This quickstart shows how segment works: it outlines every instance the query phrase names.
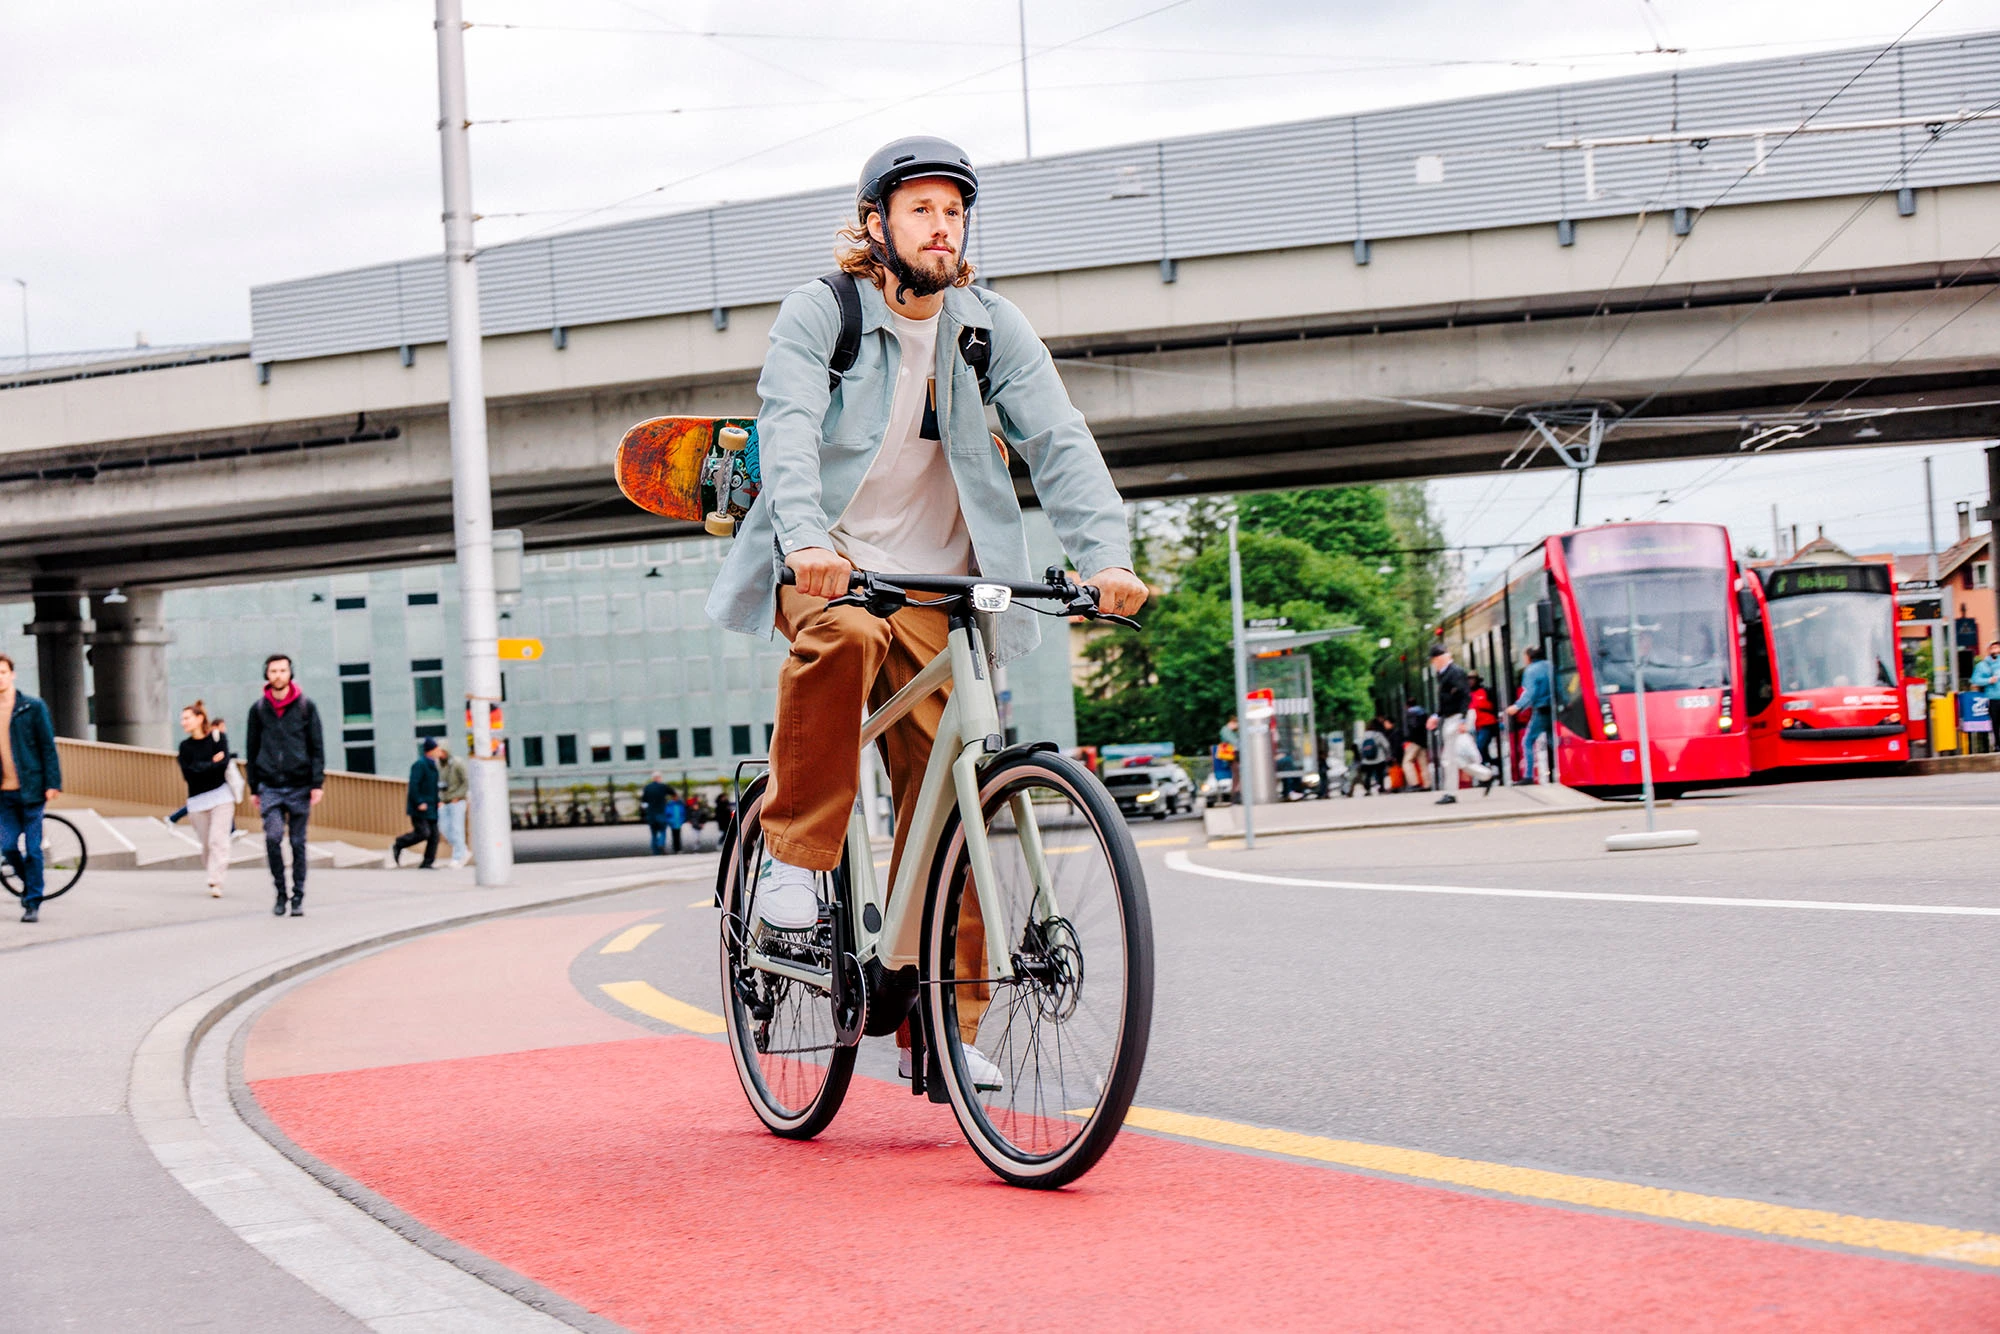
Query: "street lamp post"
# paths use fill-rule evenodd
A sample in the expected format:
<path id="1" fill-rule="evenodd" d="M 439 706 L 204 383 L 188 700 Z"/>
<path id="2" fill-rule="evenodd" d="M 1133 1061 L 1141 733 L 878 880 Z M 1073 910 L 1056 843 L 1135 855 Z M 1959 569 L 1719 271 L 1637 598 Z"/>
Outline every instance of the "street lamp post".
<path id="1" fill-rule="evenodd" d="M 505 762 L 496 747 L 492 714 L 500 704 L 501 685 L 497 642 L 498 618 L 493 559 L 493 527 L 469 158 L 461 0 L 436 2 L 448 324 L 449 416 L 456 556 L 461 598 L 461 641 L 473 745 L 469 769 L 470 833 L 478 885 L 499 887 L 510 880 L 513 860 Z"/>
<path id="2" fill-rule="evenodd" d="M 1232 514 L 1228 530 L 1235 695 L 1235 712 L 1238 719 L 1236 759 L 1233 766 L 1234 782 L 1238 803 L 1243 813 L 1246 851 L 1255 847 L 1254 812 L 1254 796 L 1247 772 L 1249 759 L 1248 674 L 1241 566 L 1238 544 L 1238 519 Z"/>

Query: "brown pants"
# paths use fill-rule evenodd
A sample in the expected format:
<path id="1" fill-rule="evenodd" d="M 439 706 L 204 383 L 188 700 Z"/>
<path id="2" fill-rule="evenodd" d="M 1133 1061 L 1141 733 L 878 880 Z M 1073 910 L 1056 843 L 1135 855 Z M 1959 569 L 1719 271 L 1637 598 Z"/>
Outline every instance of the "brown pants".
<path id="1" fill-rule="evenodd" d="M 946 648 L 948 627 L 943 613 L 908 608 L 885 620 L 855 606 L 828 609 L 825 602 L 781 585 L 775 625 L 792 646 L 780 671 L 769 785 L 761 816 L 766 847 L 783 862 L 825 872 L 839 864 L 851 812 L 859 792 L 860 728 L 863 706 L 879 707 Z M 888 884 L 892 888 L 914 820 L 917 798 L 944 707 L 949 685 L 922 700 L 884 734 L 881 743 L 895 801 L 895 834 Z M 984 976 L 985 936 L 976 899 L 968 894 L 962 904 L 955 953 L 960 976 Z M 963 1041 L 972 1042 L 985 1007 L 985 986 L 959 988 L 959 1022 Z"/>

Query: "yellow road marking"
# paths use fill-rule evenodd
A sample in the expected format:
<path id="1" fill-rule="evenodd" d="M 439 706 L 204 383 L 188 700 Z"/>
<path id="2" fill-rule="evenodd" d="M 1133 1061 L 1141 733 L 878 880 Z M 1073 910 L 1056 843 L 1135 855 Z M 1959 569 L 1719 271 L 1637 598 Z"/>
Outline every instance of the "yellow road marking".
<path id="1" fill-rule="evenodd" d="M 606 955 L 631 952 L 641 943 L 660 928 L 660 923 L 648 923 L 633 926 L 622 932 L 601 948 L 600 953 Z"/>
<path id="2" fill-rule="evenodd" d="M 1137 840 L 1135 846 L 1144 847 L 1182 845 L 1191 841 L 1187 835 L 1177 837 L 1165 837 Z"/>
<path id="3" fill-rule="evenodd" d="M 2000 1234 L 1793 1207 L 1451 1157 L 1421 1151 L 1340 1140 L 1160 1110 L 1133 1108 L 1125 1119 L 1128 1126 L 1187 1138 L 1507 1195 L 1805 1241 L 1834 1244 L 1931 1259 L 2000 1268 Z"/>
<path id="4" fill-rule="evenodd" d="M 661 1021 L 696 1033 L 715 1034 L 723 1032 L 725 1025 L 722 1017 L 676 1000 L 643 981 L 627 981 L 600 985 L 600 989 L 613 999 L 638 1012 Z"/>
<path id="5" fill-rule="evenodd" d="M 708 895 L 694 901 L 685 906 L 691 909 L 696 908 L 711 908 L 715 907 L 715 901 L 712 895 Z"/>

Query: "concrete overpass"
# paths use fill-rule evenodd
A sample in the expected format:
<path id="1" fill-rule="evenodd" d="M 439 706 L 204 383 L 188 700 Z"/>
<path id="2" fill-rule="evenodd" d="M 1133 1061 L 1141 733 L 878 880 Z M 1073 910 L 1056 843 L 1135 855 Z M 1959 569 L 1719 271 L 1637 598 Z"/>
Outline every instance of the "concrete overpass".
<path id="1" fill-rule="evenodd" d="M 2000 36 L 1907 47 L 1893 81 L 1864 52 L 1622 80 L 1001 166 L 991 173 L 974 231 L 981 272 L 1042 330 L 1127 496 L 1138 497 L 1556 465 L 1518 411 L 1554 401 L 1605 400 L 1621 423 L 1605 440 L 1601 461 L 2000 436 L 2000 305 L 1985 302 L 2000 274 L 2000 123 L 1967 117 L 1972 92 L 2000 85 Z M 157 587 L 433 559 L 451 546 L 445 367 L 435 258 L 280 284 L 254 292 L 252 343 L 34 371 L 0 385 L 0 592 L 36 592 L 44 681 L 61 680 L 87 634 L 116 657 L 158 643 Z M 671 528 L 625 503 L 610 482 L 611 451 L 622 428 L 650 414 L 748 412 L 776 297 L 823 268 L 844 194 L 837 190 L 516 243 L 481 258 L 496 522 L 525 530 L 530 549 L 659 537 Z M 123 587 L 127 603 L 93 602 L 100 628 L 86 632 L 77 598 Z M 1830 105 L 1846 128 L 1793 135 L 1805 114 Z M 1764 413 L 1823 410 L 1774 432 Z"/>

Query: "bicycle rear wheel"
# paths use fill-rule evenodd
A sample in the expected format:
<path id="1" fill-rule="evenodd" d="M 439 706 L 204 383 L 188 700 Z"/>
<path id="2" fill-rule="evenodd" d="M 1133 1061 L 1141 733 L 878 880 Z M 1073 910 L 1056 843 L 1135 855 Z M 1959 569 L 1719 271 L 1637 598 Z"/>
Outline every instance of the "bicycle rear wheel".
<path id="1" fill-rule="evenodd" d="M 829 1125 L 845 1097 L 856 1057 L 856 1048 L 840 1045 L 831 990 L 750 966 L 745 955 L 758 946 L 769 956 L 811 970 L 831 970 L 837 963 L 831 914 L 823 910 L 819 924 L 809 932 L 762 932 L 755 918 L 755 885 L 765 854 L 761 820 L 765 790 L 761 781 L 746 792 L 737 816 L 736 832 L 720 867 L 718 892 L 721 909 L 721 964 L 725 1027 L 739 1078 L 755 1113 L 775 1135 L 808 1140 Z M 821 878 L 821 900 L 836 904 L 830 883 L 839 872 Z M 850 976 L 859 986 L 858 968 Z"/>
<path id="2" fill-rule="evenodd" d="M 43 820 L 44 901 L 62 896 L 79 881 L 87 863 L 87 851 L 80 833 L 75 826 L 60 816 L 49 814 Z M 0 886 L 19 899 L 24 893 L 18 844 L 0 856 Z"/>
<path id="3" fill-rule="evenodd" d="M 948 828 L 926 916 L 927 1006 L 951 1103 L 969 1142 L 989 1168 L 1012 1185 L 1053 1189 L 1074 1180 L 1095 1164 L 1118 1134 L 1136 1091 L 1148 1044 L 1153 993 L 1153 941 L 1140 861 L 1115 801 L 1087 769 L 1057 754 L 1036 752 L 1000 760 L 982 776 L 981 805 L 994 865 L 994 891 L 1012 928 L 1005 949 L 1014 977 L 1000 982 L 990 973 L 962 825 Z M 1000 1070 L 1001 1088 L 981 1088 L 967 1057 L 970 1048 Z"/>

